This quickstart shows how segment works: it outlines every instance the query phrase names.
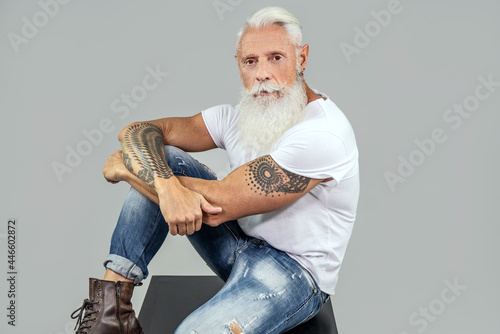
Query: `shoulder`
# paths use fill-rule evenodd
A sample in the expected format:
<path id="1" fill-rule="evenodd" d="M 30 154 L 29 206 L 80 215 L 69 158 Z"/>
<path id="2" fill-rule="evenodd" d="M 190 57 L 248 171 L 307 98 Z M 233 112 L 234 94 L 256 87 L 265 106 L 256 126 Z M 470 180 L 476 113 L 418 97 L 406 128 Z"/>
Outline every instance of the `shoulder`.
<path id="1" fill-rule="evenodd" d="M 337 105 L 330 99 L 324 95 L 325 99 L 321 98 L 313 101 L 306 106 L 304 119 L 289 130 L 283 137 L 283 139 L 289 139 L 294 137 L 307 135 L 312 140 L 317 137 L 330 138 L 336 137 L 341 141 L 350 141 L 354 140 L 354 133 L 351 124 L 345 115 Z"/>
<path id="2" fill-rule="evenodd" d="M 237 108 L 230 104 L 221 104 L 219 105 L 213 106 L 206 109 L 202 110 L 202 114 L 211 114 L 215 113 L 224 114 L 228 114 L 228 115 L 237 113 L 236 112 Z"/>
<path id="3" fill-rule="evenodd" d="M 218 123 L 222 122 L 227 123 L 232 123 L 237 116 L 237 108 L 230 104 L 220 104 L 222 105 L 217 105 L 204 110 L 201 113 L 206 124 Z"/>

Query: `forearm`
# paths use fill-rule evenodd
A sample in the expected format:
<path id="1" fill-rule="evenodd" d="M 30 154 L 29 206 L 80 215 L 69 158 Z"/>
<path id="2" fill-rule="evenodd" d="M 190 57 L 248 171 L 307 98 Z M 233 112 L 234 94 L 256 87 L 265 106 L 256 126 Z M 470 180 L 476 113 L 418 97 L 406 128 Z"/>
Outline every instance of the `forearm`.
<path id="1" fill-rule="evenodd" d="M 126 168 L 133 174 L 158 193 L 160 184 L 165 185 L 167 181 L 171 179 L 178 184 L 175 179 L 171 169 L 166 162 L 164 150 L 163 138 L 161 130 L 158 126 L 148 123 L 138 123 L 127 128 L 121 141 L 123 156 L 123 162 Z M 133 177 L 131 181 L 136 183 Z"/>
<path id="2" fill-rule="evenodd" d="M 149 123 L 135 123 L 122 130 L 119 137 L 122 145 L 122 151 L 118 151 L 109 156 L 104 168 L 103 173 L 106 180 L 111 183 L 126 181 L 143 195 L 158 205 L 172 235 L 190 235 L 201 228 L 204 213 L 215 215 L 221 212 L 221 208 L 212 206 L 203 196 L 184 187 L 174 175 L 166 161 L 164 147 L 163 133 L 157 125 Z"/>
<path id="3" fill-rule="evenodd" d="M 222 212 L 216 215 L 205 215 L 203 221 L 214 226 L 227 221 L 236 219 L 250 215 L 268 212 L 278 209 L 282 204 L 275 201 L 273 204 L 269 203 L 263 206 L 261 201 L 256 201 L 252 194 L 243 190 L 238 182 L 233 182 L 230 177 L 223 180 L 207 180 L 195 178 L 178 176 L 177 178 L 183 186 L 202 195 L 208 201 L 213 205 L 222 208 Z"/>
<path id="4" fill-rule="evenodd" d="M 211 225 L 251 215 L 265 213 L 277 210 L 286 206 L 297 200 L 322 181 L 318 179 L 312 179 L 291 173 L 277 165 L 271 157 L 267 155 L 256 159 L 236 169 L 220 181 L 214 180 L 206 180 L 178 177 L 181 184 L 205 197 L 209 202 L 222 208 L 222 212 L 216 216 L 203 217 L 205 222 Z"/>
<path id="5" fill-rule="evenodd" d="M 215 180 L 208 180 L 184 176 L 175 177 L 179 180 L 180 184 L 188 189 L 201 195 L 210 203 L 215 206 L 223 208 L 221 212 L 214 216 L 204 213 L 204 217 L 203 222 L 208 223 L 213 226 L 214 226 L 227 221 L 238 218 L 231 214 L 232 210 L 228 207 L 222 206 L 222 203 L 226 203 L 228 202 L 221 186 L 221 181 Z"/>
<path id="6" fill-rule="evenodd" d="M 141 179 L 135 175 L 129 172 L 122 180 L 128 183 L 136 190 L 144 196 L 156 204 L 159 204 L 159 198 L 157 192 Z"/>

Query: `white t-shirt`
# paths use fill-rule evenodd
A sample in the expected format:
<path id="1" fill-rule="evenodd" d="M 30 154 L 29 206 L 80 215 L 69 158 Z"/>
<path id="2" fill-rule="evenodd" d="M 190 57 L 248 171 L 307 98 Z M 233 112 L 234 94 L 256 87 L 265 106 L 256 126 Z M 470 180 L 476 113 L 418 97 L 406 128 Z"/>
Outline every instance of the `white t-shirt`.
<path id="1" fill-rule="evenodd" d="M 358 154 L 354 133 L 349 122 L 343 113 L 329 98 L 316 100 L 306 105 L 306 113 L 303 120 L 284 133 L 270 153 L 275 162 L 281 167 L 293 173 L 310 178 L 323 179 L 334 177 L 331 181 L 320 183 L 297 201 L 281 209 L 268 213 L 249 216 L 238 219 L 238 223 L 247 235 L 264 240 L 277 249 L 284 251 L 310 271 L 323 292 L 333 295 L 338 279 L 338 274 L 353 227 L 355 218 L 359 193 Z M 238 120 L 238 106 L 220 105 L 203 111 L 202 115 L 207 128 L 216 145 L 227 151 L 231 171 L 265 154 L 246 150 L 239 139 L 237 124 Z"/>

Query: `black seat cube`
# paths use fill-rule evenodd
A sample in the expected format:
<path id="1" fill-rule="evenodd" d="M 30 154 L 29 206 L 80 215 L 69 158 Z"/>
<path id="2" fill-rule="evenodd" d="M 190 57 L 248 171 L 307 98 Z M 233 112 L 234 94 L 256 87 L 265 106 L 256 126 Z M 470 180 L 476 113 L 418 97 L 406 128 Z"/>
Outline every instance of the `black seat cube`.
<path id="1" fill-rule="evenodd" d="M 173 333 L 180 323 L 192 312 L 211 298 L 223 287 L 223 281 L 215 276 L 152 276 L 148 290 L 139 315 L 139 320 L 143 327 L 145 334 L 168 334 Z M 338 334 L 331 303 L 327 302 L 322 309 L 314 318 L 287 332 L 287 334 Z"/>

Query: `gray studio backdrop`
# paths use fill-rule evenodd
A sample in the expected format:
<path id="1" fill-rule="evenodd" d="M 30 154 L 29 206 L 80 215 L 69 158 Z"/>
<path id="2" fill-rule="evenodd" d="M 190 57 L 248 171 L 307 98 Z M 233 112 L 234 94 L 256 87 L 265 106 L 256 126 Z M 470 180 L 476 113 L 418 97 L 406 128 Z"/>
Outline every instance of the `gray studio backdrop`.
<path id="1" fill-rule="evenodd" d="M 235 34 L 251 11 L 270 4 L 285 6 L 301 20 L 304 28 L 304 39 L 311 47 L 306 77 L 311 86 L 328 94 L 346 114 L 355 129 L 360 152 L 362 190 L 354 233 L 347 252 L 333 304 L 340 333 L 413 334 L 499 333 L 499 212 L 498 197 L 500 160 L 497 153 L 500 94 L 499 2 L 492 0 L 261 1 L 239 0 L 147 1 L 80 1 L 74 0 L 0 1 L 0 89 L 1 131 L 0 266 L 2 273 L 0 283 L 0 333 L 68 334 L 74 325 L 68 316 L 88 294 L 88 276 L 101 277 L 111 234 L 128 188 L 126 184 L 108 185 L 100 173 L 108 155 L 120 148 L 115 136 L 128 122 L 193 114 L 216 104 L 238 102 L 240 83 L 234 57 Z M 170 237 L 150 266 L 151 274 L 211 275 L 183 237 Z M 214 151 L 196 156 L 224 178 L 229 168 L 223 151 Z M 150 280 L 136 290 L 133 301 L 139 311 Z M 16 236 L 14 261 L 9 264 L 9 242 Z M 10 219 L 16 219 L 16 227 L 8 227 Z"/>

